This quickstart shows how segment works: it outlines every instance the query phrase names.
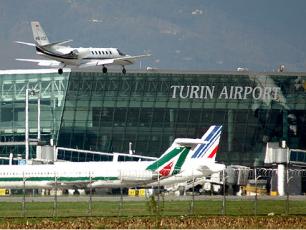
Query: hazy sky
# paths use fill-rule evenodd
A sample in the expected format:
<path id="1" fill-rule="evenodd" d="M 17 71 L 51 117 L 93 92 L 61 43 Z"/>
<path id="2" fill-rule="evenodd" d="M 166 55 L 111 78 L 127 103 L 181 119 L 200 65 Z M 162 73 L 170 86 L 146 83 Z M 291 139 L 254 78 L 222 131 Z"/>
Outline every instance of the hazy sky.
<path id="1" fill-rule="evenodd" d="M 0 0 L 0 69 L 27 68 L 37 68 L 34 64 L 17 62 L 15 58 L 42 58 L 35 54 L 34 48 L 12 43 L 16 40 L 29 42 L 33 41 L 30 21 L 39 19 L 51 42 L 73 39 L 71 46 L 76 47 L 116 47 L 132 55 L 150 52 L 153 56 L 143 61 L 142 67 L 150 66 L 165 69 L 200 70 L 234 70 L 238 67 L 245 67 L 255 71 L 271 71 L 276 69 L 280 64 L 284 64 L 289 71 L 306 71 L 306 0 L 187 0 L 91 0 Z M 139 64 L 132 67 L 139 68 Z"/>

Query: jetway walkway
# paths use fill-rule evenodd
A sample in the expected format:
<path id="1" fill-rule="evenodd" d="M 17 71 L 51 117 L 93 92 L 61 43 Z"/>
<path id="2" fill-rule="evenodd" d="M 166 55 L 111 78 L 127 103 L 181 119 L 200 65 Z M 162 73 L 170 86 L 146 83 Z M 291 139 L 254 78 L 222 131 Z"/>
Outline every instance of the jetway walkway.
<path id="1" fill-rule="evenodd" d="M 55 155 L 58 156 L 60 152 L 69 152 L 72 154 L 78 154 L 80 153 L 89 154 L 101 156 L 107 156 L 111 158 L 111 161 L 117 162 L 118 161 L 126 161 L 124 160 L 131 161 L 144 161 L 142 160 L 149 161 L 153 161 L 157 159 L 156 157 L 152 157 L 134 154 L 122 153 L 116 153 L 118 152 L 111 153 L 95 151 L 78 149 L 69 148 L 61 147 L 56 147 L 55 150 Z M 57 160 L 59 160 L 58 157 Z"/>

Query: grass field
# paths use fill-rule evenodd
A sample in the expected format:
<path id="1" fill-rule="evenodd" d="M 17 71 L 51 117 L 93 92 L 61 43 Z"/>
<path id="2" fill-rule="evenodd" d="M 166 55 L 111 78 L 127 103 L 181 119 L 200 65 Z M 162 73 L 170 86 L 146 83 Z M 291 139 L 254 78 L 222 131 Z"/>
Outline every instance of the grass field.
<path id="1" fill-rule="evenodd" d="M 226 205 L 226 216 L 222 215 L 222 200 L 198 200 L 194 202 L 193 208 L 190 200 L 177 201 L 160 201 L 159 209 L 155 199 L 144 201 L 124 201 L 121 206 L 119 201 L 98 201 L 92 202 L 92 207 L 90 211 L 88 202 L 58 202 L 55 210 L 53 202 L 27 202 L 23 212 L 22 203 L 10 202 L 0 202 L 0 229 L 11 228 L 9 229 L 42 228 L 58 229 L 79 228 L 85 229 L 94 228 L 178 228 L 182 229 L 191 228 L 272 228 L 276 229 L 287 228 L 296 228 L 300 229 L 306 227 L 306 200 L 294 201 L 290 201 L 289 215 L 285 215 L 286 211 L 286 200 L 258 200 L 257 205 L 257 216 L 254 216 L 255 212 L 255 202 L 248 200 L 227 200 Z"/>
<path id="2" fill-rule="evenodd" d="M 23 210 L 22 203 L 10 202 L 0 202 L 0 217 L 54 217 L 52 216 L 61 217 L 90 216 L 110 217 L 153 216 L 184 216 L 188 215 L 197 216 L 214 216 L 223 214 L 222 201 L 204 200 L 194 201 L 193 208 L 192 207 L 192 201 L 160 201 L 159 207 L 156 200 L 150 200 L 146 201 L 124 201 L 121 207 L 120 202 L 106 201 L 92 202 L 91 210 L 88 202 L 58 202 L 56 209 L 53 202 L 27 202 Z M 230 200 L 226 202 L 226 207 L 225 211 L 228 216 L 255 216 L 255 202 L 247 200 Z M 282 200 L 259 200 L 257 203 L 257 210 L 256 214 L 259 216 L 276 215 L 286 215 L 286 201 Z M 299 201 L 290 201 L 289 206 L 289 215 L 306 215 L 306 200 Z"/>
<path id="3" fill-rule="evenodd" d="M 0 228 L 3 229 L 7 228 L 12 229 L 74 229 L 97 229 L 101 228 L 112 229 L 125 229 L 130 228 L 145 229 L 160 228 L 164 229 L 169 228 L 174 229 L 200 229 L 207 228 L 211 229 L 215 228 L 219 229 L 223 228 L 256 229 L 264 228 L 265 229 L 293 229 L 291 228 L 301 229 L 305 229 L 306 217 L 304 216 L 276 216 L 272 217 L 268 216 L 252 217 L 248 216 L 244 217 L 232 216 L 174 216 L 170 216 L 166 217 L 162 216 L 163 217 L 91 217 L 47 218 L 0 218 Z"/>

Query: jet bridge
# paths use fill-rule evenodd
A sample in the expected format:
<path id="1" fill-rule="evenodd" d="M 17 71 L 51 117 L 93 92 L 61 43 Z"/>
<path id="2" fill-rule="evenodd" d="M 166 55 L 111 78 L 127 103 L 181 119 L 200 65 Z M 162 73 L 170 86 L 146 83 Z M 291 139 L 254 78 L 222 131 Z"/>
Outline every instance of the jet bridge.
<path id="1" fill-rule="evenodd" d="M 283 196 L 287 193 L 294 194 L 302 194 L 302 182 L 303 178 L 302 174 L 297 173 L 293 173 L 293 171 L 298 171 L 302 172 L 302 169 L 306 167 L 306 150 L 298 149 L 291 149 L 286 146 L 286 142 L 282 141 L 281 143 L 277 142 L 268 142 L 266 148 L 265 160 L 264 163 L 269 166 L 273 167 L 277 166 L 277 180 L 273 179 L 276 175 L 272 174 L 272 181 L 276 181 L 276 183 L 271 184 L 272 191 L 277 191 L 279 196 Z"/>

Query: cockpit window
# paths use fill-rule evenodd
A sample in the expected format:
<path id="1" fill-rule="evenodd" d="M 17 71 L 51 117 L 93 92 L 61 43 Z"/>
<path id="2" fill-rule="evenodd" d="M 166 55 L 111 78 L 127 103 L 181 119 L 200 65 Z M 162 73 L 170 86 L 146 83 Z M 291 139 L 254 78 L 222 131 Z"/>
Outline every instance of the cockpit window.
<path id="1" fill-rule="evenodd" d="M 124 56 L 126 55 L 123 53 L 118 49 L 117 50 L 119 54 L 119 55 Z"/>

